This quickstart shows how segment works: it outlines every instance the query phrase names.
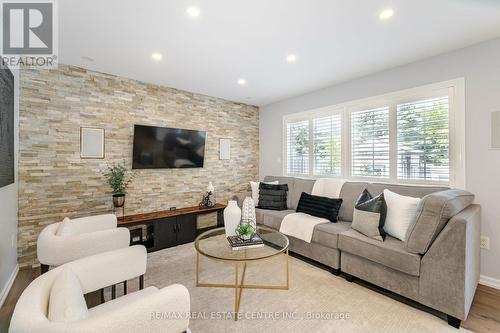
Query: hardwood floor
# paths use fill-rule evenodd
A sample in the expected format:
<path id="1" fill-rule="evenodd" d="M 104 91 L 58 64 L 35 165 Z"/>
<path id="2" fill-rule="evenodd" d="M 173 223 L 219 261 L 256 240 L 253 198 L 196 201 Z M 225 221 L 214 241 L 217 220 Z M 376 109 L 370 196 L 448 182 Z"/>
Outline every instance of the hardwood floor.
<path id="1" fill-rule="evenodd" d="M 475 295 L 473 303 L 467 320 L 462 323 L 462 327 L 474 332 L 487 333 L 500 332 L 500 290 L 495 289 L 481 285 L 479 285 Z M 18 274 L 16 279 L 7 297 L 3 307 L 0 310 L 0 332 L 7 332 L 12 314 L 17 300 L 22 292 L 31 281 L 39 275 L 39 269 L 21 269 Z M 99 291 L 86 296 L 87 304 L 91 307 L 99 304 L 100 296 Z"/>

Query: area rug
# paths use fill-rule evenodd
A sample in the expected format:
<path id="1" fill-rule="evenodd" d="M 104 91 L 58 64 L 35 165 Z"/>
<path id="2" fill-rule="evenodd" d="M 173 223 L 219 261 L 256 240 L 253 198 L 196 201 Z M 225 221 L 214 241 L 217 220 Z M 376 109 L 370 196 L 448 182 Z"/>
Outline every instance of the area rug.
<path id="1" fill-rule="evenodd" d="M 288 332 L 398 332 L 458 332 L 442 319 L 357 284 L 348 282 L 344 279 L 296 258 L 290 257 L 289 267 L 290 275 L 290 290 L 243 290 L 240 308 L 239 320 L 235 322 L 232 313 L 234 305 L 234 289 L 195 287 L 195 250 L 192 243 L 179 246 L 148 254 L 148 266 L 144 284 L 164 287 L 177 282 L 187 287 L 190 293 L 192 318 L 190 322 L 190 328 L 193 333 L 204 332 Z M 266 261 L 249 264 L 244 283 L 255 284 L 281 284 L 285 282 L 285 265 L 283 255 Z M 234 265 L 216 261 L 200 256 L 200 282 L 221 283 L 234 283 Z M 469 332 L 463 328 L 461 332 Z"/>

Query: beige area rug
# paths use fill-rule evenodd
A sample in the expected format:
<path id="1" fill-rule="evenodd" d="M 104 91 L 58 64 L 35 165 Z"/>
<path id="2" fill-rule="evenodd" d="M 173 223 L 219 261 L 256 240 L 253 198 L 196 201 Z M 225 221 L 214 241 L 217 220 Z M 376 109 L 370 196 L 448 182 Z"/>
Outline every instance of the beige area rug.
<path id="1" fill-rule="evenodd" d="M 195 287 L 195 248 L 191 243 L 148 254 L 148 267 L 145 279 L 146 286 L 154 285 L 160 288 L 175 283 L 183 284 L 189 289 L 191 300 L 191 311 L 196 318 L 190 320 L 190 328 L 193 333 L 204 332 L 254 332 L 258 333 L 273 332 L 399 332 L 458 332 L 443 320 L 432 315 L 392 299 L 355 283 L 349 283 L 342 278 L 290 256 L 290 290 L 243 290 L 240 308 L 240 319 L 235 323 L 232 317 L 234 302 L 234 289 Z M 285 269 L 284 257 L 280 256 L 269 260 L 250 264 L 247 269 L 245 283 L 254 284 L 284 284 Z M 200 282 L 221 283 L 234 283 L 234 265 L 213 261 L 200 255 L 201 277 Z M 461 328 L 462 333 L 468 331 Z"/>

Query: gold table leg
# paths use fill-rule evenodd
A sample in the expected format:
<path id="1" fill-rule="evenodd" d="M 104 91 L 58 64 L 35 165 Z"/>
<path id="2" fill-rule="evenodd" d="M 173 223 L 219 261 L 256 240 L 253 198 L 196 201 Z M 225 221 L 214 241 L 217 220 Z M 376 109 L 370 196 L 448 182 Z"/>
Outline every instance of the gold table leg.
<path id="1" fill-rule="evenodd" d="M 285 285 L 261 285 L 245 284 L 244 282 L 247 265 L 247 262 L 243 262 L 243 269 L 241 275 L 241 282 L 239 279 L 239 262 L 235 263 L 235 277 L 234 284 L 206 283 L 200 283 L 199 278 L 199 252 L 196 253 L 196 286 L 199 287 L 227 288 L 234 288 L 235 292 L 234 316 L 234 320 L 237 321 L 242 294 L 243 289 L 264 289 L 285 290 L 289 290 L 289 254 L 288 250 L 284 253 L 285 259 L 285 269 L 286 281 Z"/>

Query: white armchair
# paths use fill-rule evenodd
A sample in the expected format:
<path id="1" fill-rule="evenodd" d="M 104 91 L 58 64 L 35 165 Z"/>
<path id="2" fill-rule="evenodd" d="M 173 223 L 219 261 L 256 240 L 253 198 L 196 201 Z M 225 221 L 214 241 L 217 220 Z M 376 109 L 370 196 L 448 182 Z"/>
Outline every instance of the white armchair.
<path id="1" fill-rule="evenodd" d="M 71 220 L 71 235 L 61 236 L 57 235 L 58 226 L 63 222 L 51 224 L 44 228 L 39 235 L 37 243 L 37 251 L 38 259 L 41 264 L 42 273 L 46 272 L 50 266 L 57 266 L 88 256 L 129 246 L 130 242 L 130 231 L 126 228 L 117 228 L 117 220 L 115 215 L 111 214 L 100 215 L 80 218 Z"/>
<path id="2" fill-rule="evenodd" d="M 69 321 L 50 321 L 49 316 L 50 306 L 56 306 L 51 301 L 55 280 L 69 268 L 78 279 L 81 289 L 79 296 L 119 282 L 142 275 L 146 269 L 146 249 L 142 246 L 134 246 L 127 248 L 121 249 L 83 258 L 56 268 L 37 278 L 23 292 L 16 305 L 9 328 L 9 333 L 82 332 L 122 333 L 133 332 L 162 332 L 173 333 L 188 332 L 190 304 L 189 292 L 184 286 L 176 284 L 160 289 L 150 287 L 134 292 L 87 310 L 85 305 L 86 315 L 84 319 Z M 78 301 L 76 296 L 72 299 L 67 299 L 66 304 L 74 304 Z"/>

